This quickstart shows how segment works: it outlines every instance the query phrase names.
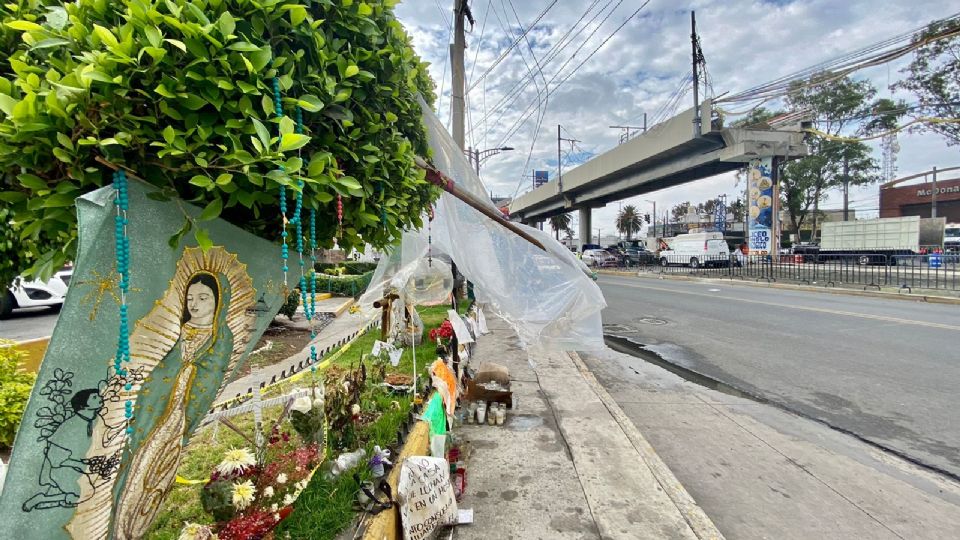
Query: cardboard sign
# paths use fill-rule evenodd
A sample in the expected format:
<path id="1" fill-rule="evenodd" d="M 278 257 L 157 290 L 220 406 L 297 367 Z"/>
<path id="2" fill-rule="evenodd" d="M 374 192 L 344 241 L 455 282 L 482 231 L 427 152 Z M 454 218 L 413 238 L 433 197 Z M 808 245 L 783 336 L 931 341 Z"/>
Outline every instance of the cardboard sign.
<path id="1" fill-rule="evenodd" d="M 429 537 L 442 526 L 458 523 L 458 510 L 449 474 L 449 463 L 443 458 L 420 456 L 412 456 L 403 461 L 398 487 L 398 496 L 404 540 L 421 540 Z"/>

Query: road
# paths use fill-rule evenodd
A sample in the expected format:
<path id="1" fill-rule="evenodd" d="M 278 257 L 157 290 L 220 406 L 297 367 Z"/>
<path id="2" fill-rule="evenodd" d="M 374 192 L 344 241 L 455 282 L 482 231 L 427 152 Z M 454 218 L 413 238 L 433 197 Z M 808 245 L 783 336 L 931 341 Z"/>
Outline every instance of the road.
<path id="1" fill-rule="evenodd" d="M 16 310 L 12 313 L 9 318 L 0 320 L 0 338 L 20 341 L 51 336 L 60 312 L 45 307 Z"/>
<path id="2" fill-rule="evenodd" d="M 959 306 L 745 286 L 601 275 L 598 282 L 609 304 L 603 313 L 605 332 L 626 337 L 669 362 L 823 422 L 901 455 L 907 459 L 960 477 L 960 424 L 956 417 L 957 389 L 960 384 L 960 356 L 957 345 L 960 334 L 960 310 Z"/>

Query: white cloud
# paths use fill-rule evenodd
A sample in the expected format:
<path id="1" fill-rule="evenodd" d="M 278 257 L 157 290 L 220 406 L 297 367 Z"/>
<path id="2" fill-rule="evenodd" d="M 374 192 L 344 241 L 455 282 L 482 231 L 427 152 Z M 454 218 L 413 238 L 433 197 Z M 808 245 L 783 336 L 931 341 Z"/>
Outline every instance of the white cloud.
<path id="1" fill-rule="evenodd" d="M 484 149 L 505 144 L 516 148 L 485 161 L 482 175 L 489 191 L 501 196 L 529 190 L 531 169 L 545 169 L 556 175 L 556 124 L 562 124 L 582 150 L 601 153 L 617 145 L 620 132 L 607 126 L 628 123 L 639 126 L 646 111 L 650 122 L 690 68 L 689 9 L 696 9 L 698 29 L 715 93 L 742 90 L 953 14 L 957 6 L 948 0 L 924 0 L 922 9 L 915 3 L 890 0 L 766 0 L 693 0 L 682 3 L 654 0 L 560 87 L 555 86 L 643 2 L 625 0 L 590 39 L 586 39 L 615 3 L 558 1 L 528 34 L 530 46 L 525 39 L 468 95 L 473 132 L 466 143 Z M 521 22 L 525 29 L 550 2 L 546 1 L 477 0 L 470 3 L 477 23 L 467 40 L 468 85 L 485 72 L 518 36 Z M 431 73 L 443 92 L 439 102 L 440 118 L 449 121 L 449 29 L 453 0 L 406 0 L 395 11 L 412 36 L 416 51 L 431 64 Z M 898 168 L 903 175 L 926 170 L 933 166 L 956 166 L 956 149 L 949 149 L 937 135 L 902 134 Z M 656 200 L 659 212 L 686 200 L 698 202 L 724 192 L 734 198 L 738 192 L 731 173 L 626 200 L 647 212 L 651 205 L 646 200 Z M 542 92 L 544 84 L 536 65 L 538 61 L 548 82 L 580 45 L 584 47 L 553 82 L 542 124 L 537 128 L 537 92 L 527 79 L 531 69 Z M 856 74 L 871 81 L 883 95 L 891 95 L 887 87 L 897 79 L 908 58 Z M 544 62 L 551 50 L 590 6 L 595 6 L 583 19 L 594 22 L 566 45 L 553 62 Z M 878 207 L 876 185 L 851 190 L 852 206 L 869 214 Z M 514 103 L 482 121 L 486 112 L 522 80 L 522 93 Z M 611 227 L 619 204 L 593 210 L 594 227 Z M 824 206 L 840 207 L 843 196 L 832 192 Z M 530 103 L 533 114 L 521 123 L 521 116 Z M 693 104 L 689 94 L 679 104 L 685 109 Z M 912 102 L 915 98 L 901 92 L 894 96 Z"/>

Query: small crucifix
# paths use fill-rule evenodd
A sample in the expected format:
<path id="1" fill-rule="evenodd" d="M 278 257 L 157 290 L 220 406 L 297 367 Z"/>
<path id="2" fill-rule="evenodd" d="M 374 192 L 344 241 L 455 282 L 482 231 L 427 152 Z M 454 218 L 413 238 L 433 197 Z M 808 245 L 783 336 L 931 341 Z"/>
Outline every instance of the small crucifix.
<path id="1" fill-rule="evenodd" d="M 384 294 L 386 295 L 382 299 L 378 300 L 373 303 L 373 307 L 382 309 L 381 322 L 381 341 L 386 342 L 390 331 L 390 314 L 393 301 L 398 299 L 399 295 L 395 293 Z"/>

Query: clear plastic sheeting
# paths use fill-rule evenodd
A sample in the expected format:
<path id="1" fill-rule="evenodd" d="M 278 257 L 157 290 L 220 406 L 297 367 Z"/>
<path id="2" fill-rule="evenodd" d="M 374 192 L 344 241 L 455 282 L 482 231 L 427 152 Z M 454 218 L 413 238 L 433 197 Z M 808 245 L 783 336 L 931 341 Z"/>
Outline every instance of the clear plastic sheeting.
<path id="1" fill-rule="evenodd" d="M 368 291 L 360 301 L 366 305 L 383 296 L 385 290 L 399 294 L 407 303 L 430 303 L 447 298 L 453 284 L 449 266 L 441 260 L 448 258 L 456 263 L 458 271 L 474 284 L 477 300 L 510 323 L 527 346 L 566 350 L 586 350 L 604 348 L 600 314 L 606 304 L 599 288 L 588 275 L 586 267 L 566 248 L 542 231 L 517 224 L 544 245 L 544 251 L 445 192 L 435 207 L 435 217 L 430 228 L 432 265 L 428 263 L 428 228 L 405 232 L 400 245 L 389 250 L 380 261 Z M 433 154 L 431 163 L 454 181 L 458 187 L 494 208 L 483 185 L 458 147 L 429 108 L 421 102 Z"/>

